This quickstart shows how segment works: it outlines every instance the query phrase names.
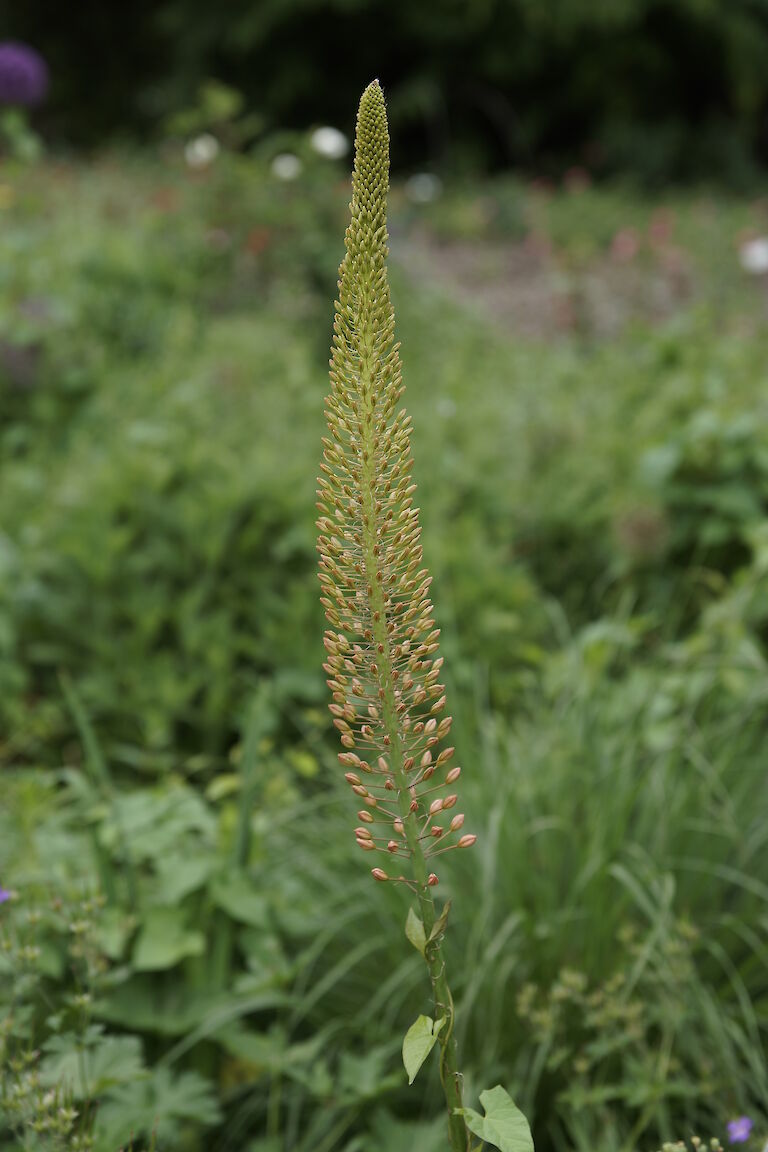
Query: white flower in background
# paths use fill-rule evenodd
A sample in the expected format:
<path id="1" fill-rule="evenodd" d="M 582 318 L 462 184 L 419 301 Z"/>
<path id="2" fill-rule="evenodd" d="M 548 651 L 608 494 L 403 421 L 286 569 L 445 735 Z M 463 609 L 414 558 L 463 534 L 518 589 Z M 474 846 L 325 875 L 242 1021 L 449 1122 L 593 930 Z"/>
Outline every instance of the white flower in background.
<path id="1" fill-rule="evenodd" d="M 272 174 L 278 179 L 284 181 L 291 181 L 296 179 L 302 171 L 302 163 L 299 157 L 291 153 L 282 153 L 275 156 L 272 162 L 271 167 Z"/>
<path id="2" fill-rule="evenodd" d="M 406 194 L 411 201 L 418 204 L 430 203 L 438 198 L 442 191 L 442 182 L 438 176 L 426 172 L 412 175 L 406 182 L 405 187 Z"/>
<path id="3" fill-rule="evenodd" d="M 201 169 L 210 165 L 219 153 L 220 147 L 218 140 L 209 133 L 204 133 L 189 141 L 186 145 L 184 151 L 186 161 L 189 167 L 195 169 Z"/>
<path id="4" fill-rule="evenodd" d="M 748 241 L 742 244 L 739 251 L 740 264 L 744 271 L 754 275 L 762 275 L 768 273 L 768 237 L 760 237 Z"/>
<path id="5" fill-rule="evenodd" d="M 322 126 L 313 131 L 310 138 L 311 147 L 322 157 L 333 160 L 341 158 L 346 155 L 349 149 L 349 142 L 346 136 L 337 129 L 331 126 Z"/>

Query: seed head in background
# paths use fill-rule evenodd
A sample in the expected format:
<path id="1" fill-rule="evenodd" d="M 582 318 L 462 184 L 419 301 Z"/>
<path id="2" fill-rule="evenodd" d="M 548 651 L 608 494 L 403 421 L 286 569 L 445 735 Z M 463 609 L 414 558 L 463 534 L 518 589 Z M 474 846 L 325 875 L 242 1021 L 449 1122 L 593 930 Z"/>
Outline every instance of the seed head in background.
<path id="1" fill-rule="evenodd" d="M 339 757 L 352 790 L 361 802 L 356 838 L 361 849 L 394 858 L 395 868 L 373 868 L 374 879 L 403 881 L 412 887 L 434 886 L 438 881 L 426 862 L 452 847 L 470 847 L 476 838 L 463 832 L 464 816 L 456 811 L 458 797 L 453 789 L 462 769 L 452 765 L 453 747 L 440 745 L 450 736 L 451 717 L 446 715 L 437 630 L 429 593 L 431 578 L 422 564 L 419 517 L 411 475 L 410 419 L 399 403 L 404 390 L 386 267 L 387 248 L 386 204 L 389 181 L 389 139 L 384 95 L 377 80 L 364 91 L 358 111 L 350 223 L 347 230 L 336 305 L 327 412 L 328 427 L 318 491 L 319 567 L 323 605 L 330 627 L 325 634 L 327 682 L 334 696 L 330 707 L 344 750 Z"/>

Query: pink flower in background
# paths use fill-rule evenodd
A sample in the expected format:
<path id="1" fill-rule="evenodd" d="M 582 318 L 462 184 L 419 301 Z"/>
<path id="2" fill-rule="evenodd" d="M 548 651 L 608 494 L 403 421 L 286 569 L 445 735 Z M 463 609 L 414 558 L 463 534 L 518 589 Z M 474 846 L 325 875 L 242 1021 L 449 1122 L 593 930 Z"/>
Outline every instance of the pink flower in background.
<path id="1" fill-rule="evenodd" d="M 611 245 L 611 254 L 614 259 L 621 262 L 628 262 L 634 259 L 639 250 L 639 240 L 637 232 L 633 227 L 619 230 L 614 236 Z"/>
<path id="2" fill-rule="evenodd" d="M 674 227 L 674 214 L 668 209 L 662 208 L 653 213 L 649 224 L 648 235 L 651 244 L 655 247 L 662 247 L 668 243 L 671 239 Z"/>
<path id="3" fill-rule="evenodd" d="M 591 186 L 591 176 L 585 167 L 575 166 L 568 169 L 565 174 L 563 182 L 565 187 L 568 192 L 577 194 L 585 191 Z"/>

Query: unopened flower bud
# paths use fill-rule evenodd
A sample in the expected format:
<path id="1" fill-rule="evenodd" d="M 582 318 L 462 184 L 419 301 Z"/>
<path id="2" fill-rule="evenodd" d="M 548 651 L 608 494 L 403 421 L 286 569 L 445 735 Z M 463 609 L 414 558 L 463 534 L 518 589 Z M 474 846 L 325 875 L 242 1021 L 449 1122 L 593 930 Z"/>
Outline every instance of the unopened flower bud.
<path id="1" fill-rule="evenodd" d="M 396 841 L 390 840 L 387 845 L 387 848 L 390 853 L 397 851 L 399 846 Z"/>
<path id="2" fill-rule="evenodd" d="M 373 815 L 369 812 L 365 810 L 360 810 L 357 814 L 359 819 L 365 823 L 373 823 L 374 819 Z"/>
<path id="3" fill-rule="evenodd" d="M 463 813 L 457 815 L 451 820 L 450 827 L 450 831 L 454 832 L 462 827 L 464 823 L 465 817 Z"/>
<path id="4" fill-rule="evenodd" d="M 431 873 L 428 877 L 428 881 L 427 882 L 430 887 L 436 886 L 439 882 L 438 877 L 435 873 Z"/>
<path id="5" fill-rule="evenodd" d="M 466 848 L 472 846 L 476 841 L 478 837 L 474 834 L 469 834 L 461 837 L 458 842 L 458 848 Z"/>
<path id="6" fill-rule="evenodd" d="M 351 772 L 345 773 L 345 779 L 349 784 L 354 785 L 360 785 L 361 783 L 360 777 L 355 774 Z"/>
<path id="7" fill-rule="evenodd" d="M 442 810 L 444 806 L 444 802 L 442 798 L 437 798 L 430 803 L 429 812 L 430 815 L 434 815 Z"/>
<path id="8" fill-rule="evenodd" d="M 380 868 L 374 868 L 371 873 L 374 878 L 378 881 L 382 882 L 388 880 L 388 875 Z"/>
<path id="9" fill-rule="evenodd" d="M 393 824 L 394 829 L 398 834 L 403 835 L 404 831 L 404 825 L 402 819 L 396 818 Z"/>
<path id="10" fill-rule="evenodd" d="M 443 809 L 448 809 L 454 806 L 457 802 L 458 796 L 455 794 L 451 794 L 444 799 L 442 803 Z"/>
<path id="11" fill-rule="evenodd" d="M 461 767 L 457 766 L 452 769 L 446 774 L 446 783 L 451 784 L 456 781 L 459 777 L 461 773 Z"/>

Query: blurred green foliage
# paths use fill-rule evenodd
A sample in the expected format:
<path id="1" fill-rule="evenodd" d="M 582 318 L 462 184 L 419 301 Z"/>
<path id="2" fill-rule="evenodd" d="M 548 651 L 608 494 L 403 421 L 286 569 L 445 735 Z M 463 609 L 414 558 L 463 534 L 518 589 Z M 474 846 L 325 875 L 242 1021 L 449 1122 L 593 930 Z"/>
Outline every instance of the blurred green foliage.
<path id="1" fill-rule="evenodd" d="M 297 136 L 288 144 L 305 164 L 295 181 L 279 181 L 267 146 L 249 160 L 225 153 L 196 169 L 171 149 L 152 162 L 114 156 L 86 166 L 51 164 L 2 171 L 0 245 L 0 881 L 15 897 L 0 906 L 0 1018 L 23 1011 L 0 1082 L 28 1086 L 21 1112 L 0 1095 L 0 1122 L 46 1152 L 56 1147 L 28 1123 L 48 1117 L 54 1083 L 85 1115 L 98 1152 L 157 1141 L 160 1152 L 438 1152 L 444 1141 L 434 1068 L 407 1092 L 398 1039 L 424 1006 L 419 958 L 405 939 L 403 896 L 371 881 L 357 854 L 326 716 L 312 518 L 333 292 L 349 186 Z M 531 1116 L 538 1152 L 630 1152 L 694 1131 L 721 1133 L 733 1114 L 768 1115 L 768 779 L 763 768 L 768 686 L 768 430 L 764 283 L 740 271 L 738 244 L 765 224 L 765 204 L 687 195 L 652 204 L 617 189 L 527 187 L 507 180 L 453 188 L 428 208 L 393 190 L 393 293 L 403 345 L 426 554 L 434 579 L 468 818 L 481 834 L 474 854 L 441 870 L 441 890 L 454 899 L 449 957 L 470 1106 L 479 1086 L 503 1082 Z M 467 242 L 481 258 L 485 285 L 509 286 L 511 266 L 534 246 L 544 263 L 522 267 L 523 299 L 543 276 L 554 301 L 552 327 L 518 332 L 516 307 L 496 314 L 462 263 Z M 636 285 L 680 280 L 682 294 L 647 314 Z M 603 311 L 625 292 L 633 307 L 606 327 Z M 18 1137 L 0 1129 L 0 1148 L 16 1149 Z"/>
<path id="2" fill-rule="evenodd" d="M 196 104 L 201 86 L 214 78 L 242 92 L 248 107 L 272 129 L 301 128 L 319 120 L 350 130 L 349 112 L 365 82 L 378 75 L 387 89 L 400 163 L 425 157 L 469 168 L 521 164 L 530 169 L 581 163 L 597 171 L 631 171 L 650 181 L 703 175 L 741 181 L 766 157 L 768 13 L 754 0 L 612 0 L 607 4 L 588 0 L 489 0 L 467 5 L 448 0 L 421 6 L 402 0 L 277 0 L 267 3 L 233 0 L 218 8 L 198 0 L 136 0 L 128 9 L 84 0 L 70 11 L 42 0 L 2 0 L 0 18 L 5 35 L 30 41 L 48 57 L 53 77 L 51 103 L 46 118 L 51 132 L 61 140 L 90 144 L 151 126 Z"/>

